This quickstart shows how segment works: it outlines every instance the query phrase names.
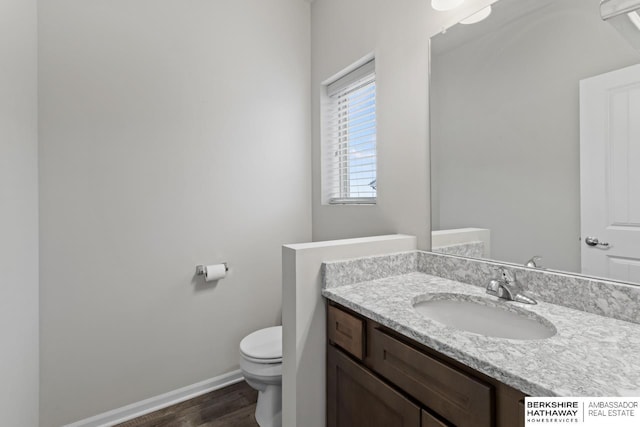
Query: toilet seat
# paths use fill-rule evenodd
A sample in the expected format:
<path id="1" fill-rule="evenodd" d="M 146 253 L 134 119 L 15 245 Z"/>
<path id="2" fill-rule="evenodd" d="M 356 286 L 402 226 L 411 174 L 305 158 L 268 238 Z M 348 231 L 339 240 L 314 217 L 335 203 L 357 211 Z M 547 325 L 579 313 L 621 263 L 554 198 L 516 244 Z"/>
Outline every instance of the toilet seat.
<path id="1" fill-rule="evenodd" d="M 240 343 L 240 352 L 242 357 L 247 360 L 255 363 L 268 364 L 282 363 L 282 326 L 276 326 L 259 330 L 252 333 L 245 337 Z"/>
<path id="2" fill-rule="evenodd" d="M 240 369 L 242 370 L 243 374 L 248 381 L 254 380 L 266 384 L 281 384 L 282 378 L 282 364 L 280 363 L 269 364 L 252 362 L 241 357 L 240 364 Z"/>
<path id="3" fill-rule="evenodd" d="M 255 358 L 248 356 L 241 352 L 241 356 L 242 358 L 251 362 L 263 364 L 272 364 L 281 363 L 282 361 L 282 357 L 278 358 L 269 359 L 265 359 Z"/>

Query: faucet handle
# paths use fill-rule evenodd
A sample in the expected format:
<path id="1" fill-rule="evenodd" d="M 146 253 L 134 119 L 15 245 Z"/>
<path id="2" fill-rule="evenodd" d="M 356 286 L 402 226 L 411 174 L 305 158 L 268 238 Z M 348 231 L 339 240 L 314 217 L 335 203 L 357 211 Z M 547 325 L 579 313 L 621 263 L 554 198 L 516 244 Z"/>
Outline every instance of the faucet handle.
<path id="1" fill-rule="evenodd" d="M 509 270 L 502 266 L 494 268 L 501 276 L 500 278 L 492 279 L 488 284 L 486 288 L 486 293 L 504 299 L 523 303 L 536 304 L 536 301 L 532 298 L 524 294 L 523 289 L 516 279 L 516 271 Z"/>
<path id="2" fill-rule="evenodd" d="M 506 268 L 501 266 L 496 268 L 496 270 L 499 274 L 500 276 L 500 280 L 504 281 L 507 284 L 511 284 L 516 282 L 516 273 L 506 269 Z"/>

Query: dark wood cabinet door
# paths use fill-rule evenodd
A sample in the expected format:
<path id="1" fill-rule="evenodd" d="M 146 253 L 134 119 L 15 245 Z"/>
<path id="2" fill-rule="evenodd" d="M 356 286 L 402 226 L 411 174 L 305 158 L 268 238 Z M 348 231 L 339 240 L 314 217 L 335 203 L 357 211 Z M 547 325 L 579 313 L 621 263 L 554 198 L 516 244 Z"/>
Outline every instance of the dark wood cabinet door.
<path id="1" fill-rule="evenodd" d="M 457 369 L 398 340 L 379 329 L 370 328 L 367 338 L 369 346 L 367 353 L 366 366 L 391 382 L 448 422 L 459 427 L 491 427 L 495 425 L 493 417 L 493 401 L 494 391 L 492 386 Z"/>
<path id="2" fill-rule="evenodd" d="M 497 418 L 496 427 L 524 427 L 524 399 L 525 395 L 521 392 L 503 384 L 496 384 L 496 412 Z"/>
<path id="3" fill-rule="evenodd" d="M 328 346 L 327 359 L 327 427 L 421 427 L 421 409 L 407 399 L 333 346 Z"/>
<path id="4" fill-rule="evenodd" d="M 525 425 L 525 411 L 524 400 L 518 402 L 518 418 L 517 420 L 518 424 L 516 424 L 520 427 L 524 427 Z"/>

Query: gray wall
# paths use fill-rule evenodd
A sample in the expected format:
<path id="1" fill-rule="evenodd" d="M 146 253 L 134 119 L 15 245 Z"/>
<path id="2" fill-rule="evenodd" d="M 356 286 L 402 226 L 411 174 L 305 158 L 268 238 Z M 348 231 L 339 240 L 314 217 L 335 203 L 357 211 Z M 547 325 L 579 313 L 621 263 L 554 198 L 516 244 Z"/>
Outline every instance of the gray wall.
<path id="1" fill-rule="evenodd" d="M 444 28 L 477 11 L 491 2 L 487 0 L 468 0 L 460 7 L 450 12 L 438 12 L 432 9 L 428 0 L 317 0 L 312 3 L 311 76 L 313 162 L 313 241 L 394 233 L 403 233 L 417 236 L 419 249 L 430 249 L 430 204 L 428 96 L 428 54 L 429 38 Z M 320 113 L 321 83 L 357 61 L 373 53 L 376 57 L 378 156 L 378 198 L 376 206 L 330 206 L 321 204 L 321 120 Z"/>
<path id="2" fill-rule="evenodd" d="M 38 346 L 38 195 L 37 122 L 37 17 L 35 0 L 0 0 L 0 336 L 2 340 L 2 349 L 0 353 L 0 413 L 2 417 L 1 425 L 20 427 L 34 427 L 38 425 Z"/>
<path id="3" fill-rule="evenodd" d="M 404 233 L 418 236 L 419 247 L 424 248 L 429 246 L 429 215 L 427 117 L 428 33 L 426 16 L 431 12 L 429 2 L 424 0 L 403 0 L 399 1 L 377 0 L 316 0 L 312 7 L 312 67 L 313 179 L 313 240 L 322 240 L 392 233 Z M 321 205 L 320 128 L 320 83 L 372 52 L 376 56 L 377 99 L 378 197 L 376 206 L 339 206 Z"/>
<path id="4" fill-rule="evenodd" d="M 491 229 L 492 259 L 522 263 L 534 255 L 543 255 L 543 266 L 572 271 L 580 271 L 579 93 L 578 80 L 639 62 L 640 57 L 612 26 L 599 18 L 599 0 L 557 0 L 526 22 L 514 21 L 483 37 L 477 37 L 453 50 L 439 55 L 432 65 L 433 95 L 432 153 L 434 160 L 433 189 L 434 229 L 482 227 Z M 441 37 L 455 37 L 455 31 L 451 30 Z"/>
<path id="5" fill-rule="evenodd" d="M 242 337 L 256 329 L 280 323 L 281 314 L 281 245 L 311 239 L 309 95 L 309 4 L 300 0 L 226 0 L 222 1 L 174 0 L 42 0 L 39 5 L 40 78 L 41 290 L 42 317 L 41 366 L 42 426 L 58 426 L 229 372 L 238 368 L 238 344 Z M 216 285 L 204 285 L 193 277 L 196 264 L 228 261 L 231 273 Z"/>

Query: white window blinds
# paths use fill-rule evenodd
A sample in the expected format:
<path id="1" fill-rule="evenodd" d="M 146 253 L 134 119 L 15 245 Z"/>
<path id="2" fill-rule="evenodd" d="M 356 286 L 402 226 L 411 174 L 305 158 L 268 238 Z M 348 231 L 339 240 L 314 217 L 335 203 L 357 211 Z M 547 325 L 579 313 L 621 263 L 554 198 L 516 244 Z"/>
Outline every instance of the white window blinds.
<path id="1" fill-rule="evenodd" d="M 376 199 L 376 98 L 375 65 L 374 61 L 370 61 L 332 83 L 326 86 L 328 99 L 324 115 L 323 162 L 323 197 L 326 202 L 333 204 L 375 203 Z"/>

